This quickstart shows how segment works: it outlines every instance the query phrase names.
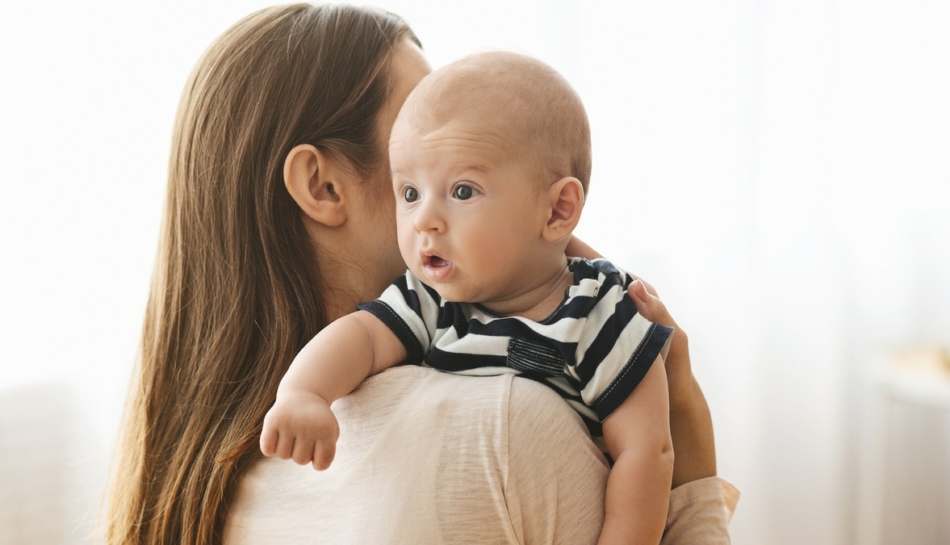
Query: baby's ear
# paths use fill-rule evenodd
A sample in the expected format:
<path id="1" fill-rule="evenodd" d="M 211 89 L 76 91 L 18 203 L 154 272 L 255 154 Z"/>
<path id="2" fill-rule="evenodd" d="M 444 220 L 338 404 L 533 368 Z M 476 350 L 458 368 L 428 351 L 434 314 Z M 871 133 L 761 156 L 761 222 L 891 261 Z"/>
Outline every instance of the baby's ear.
<path id="1" fill-rule="evenodd" d="M 557 242 L 565 240 L 569 237 L 579 221 L 584 202 L 584 191 L 580 181 L 573 177 L 565 177 L 552 184 L 549 188 L 547 197 L 550 204 L 550 215 L 547 221 L 542 234 L 545 240 L 549 242 Z"/>

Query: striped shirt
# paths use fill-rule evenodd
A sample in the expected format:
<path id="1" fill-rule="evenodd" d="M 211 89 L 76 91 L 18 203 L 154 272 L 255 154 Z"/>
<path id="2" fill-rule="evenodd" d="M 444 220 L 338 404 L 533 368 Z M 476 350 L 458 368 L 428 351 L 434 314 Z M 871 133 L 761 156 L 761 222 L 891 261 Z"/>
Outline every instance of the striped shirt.
<path id="1" fill-rule="evenodd" d="M 391 329 L 406 348 L 409 363 L 424 365 L 452 373 L 481 376 L 513 373 L 538 381 L 554 389 L 583 418 L 595 439 L 602 436 L 601 424 L 634 390 L 657 357 L 666 354 L 673 330 L 667 326 L 651 323 L 640 315 L 625 289 L 633 279 L 604 259 L 591 261 L 573 257 L 567 262 L 574 278 L 558 308 L 541 322 L 517 316 L 497 316 L 478 304 L 449 302 L 409 272 L 399 278 L 375 301 L 358 305 L 359 309 L 371 312 Z"/>

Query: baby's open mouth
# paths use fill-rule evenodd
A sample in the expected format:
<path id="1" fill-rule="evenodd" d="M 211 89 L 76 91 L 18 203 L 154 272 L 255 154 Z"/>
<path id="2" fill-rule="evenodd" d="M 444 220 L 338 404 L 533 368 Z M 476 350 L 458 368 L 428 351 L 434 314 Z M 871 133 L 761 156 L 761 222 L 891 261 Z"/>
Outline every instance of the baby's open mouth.
<path id="1" fill-rule="evenodd" d="M 431 281 L 442 281 L 446 279 L 453 269 L 453 263 L 437 255 L 423 254 L 423 266 L 427 279 Z"/>
<path id="2" fill-rule="evenodd" d="M 424 265 L 429 267 L 438 268 L 445 266 L 449 262 L 437 255 L 428 255 L 424 257 Z"/>

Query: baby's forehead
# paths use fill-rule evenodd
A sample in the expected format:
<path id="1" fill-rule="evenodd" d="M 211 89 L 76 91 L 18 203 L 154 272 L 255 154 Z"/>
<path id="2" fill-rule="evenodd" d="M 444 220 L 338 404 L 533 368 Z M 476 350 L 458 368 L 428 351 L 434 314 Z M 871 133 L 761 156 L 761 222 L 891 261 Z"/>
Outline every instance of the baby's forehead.
<path id="1" fill-rule="evenodd" d="M 411 94 L 404 109 L 407 119 L 415 123 L 440 122 L 461 117 L 473 117 L 489 124 L 494 121 L 501 122 L 515 135 L 519 131 L 537 130 L 537 125 L 543 124 L 546 116 L 551 114 L 552 108 L 562 109 L 566 106 L 579 107 L 579 115 L 585 115 L 582 107 L 573 90 L 559 74 L 547 65 L 535 59 L 515 53 L 495 52 L 472 55 L 450 64 L 428 75 Z"/>

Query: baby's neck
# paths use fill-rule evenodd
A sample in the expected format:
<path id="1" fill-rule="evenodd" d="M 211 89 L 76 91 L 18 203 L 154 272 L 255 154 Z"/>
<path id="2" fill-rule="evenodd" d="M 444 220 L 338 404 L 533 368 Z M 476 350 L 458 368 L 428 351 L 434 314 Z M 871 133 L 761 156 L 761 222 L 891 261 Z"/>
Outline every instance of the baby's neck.
<path id="1" fill-rule="evenodd" d="M 573 274 L 567 266 L 566 261 L 562 261 L 562 265 L 558 268 L 552 268 L 550 274 L 540 277 L 539 281 L 521 291 L 501 301 L 484 302 L 480 305 L 495 314 L 503 316 L 519 316 L 534 321 L 542 321 L 555 311 L 563 300 L 565 291 L 573 282 Z"/>

